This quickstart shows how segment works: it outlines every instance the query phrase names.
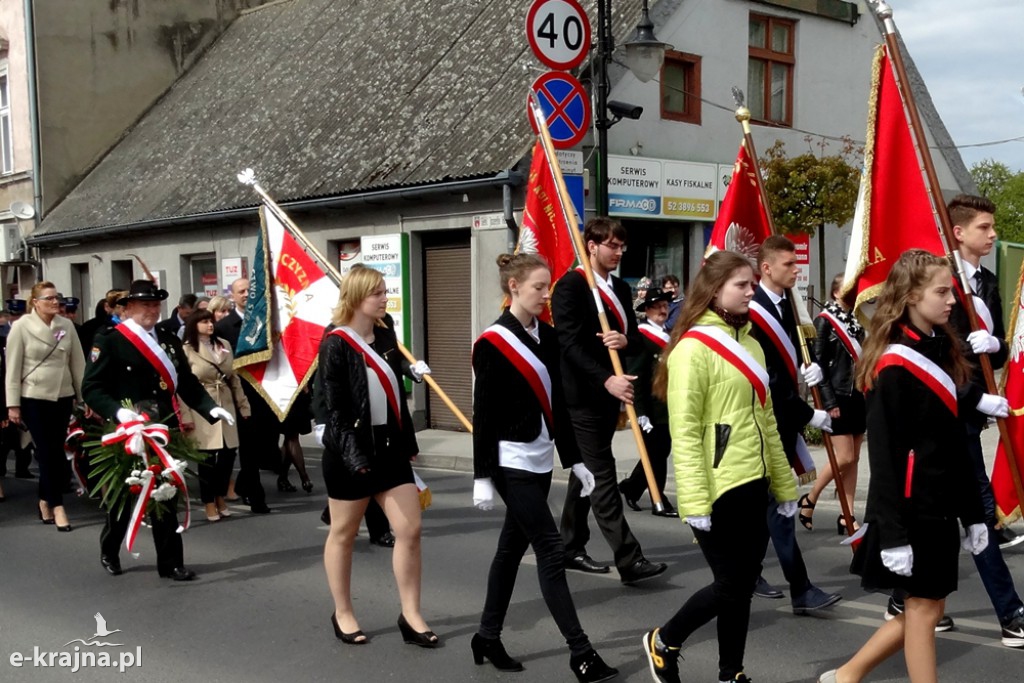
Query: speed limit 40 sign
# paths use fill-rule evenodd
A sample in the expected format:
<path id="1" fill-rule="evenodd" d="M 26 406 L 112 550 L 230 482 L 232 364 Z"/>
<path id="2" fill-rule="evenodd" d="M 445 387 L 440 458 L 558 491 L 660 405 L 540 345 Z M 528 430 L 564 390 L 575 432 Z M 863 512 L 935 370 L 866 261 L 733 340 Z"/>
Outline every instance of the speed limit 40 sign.
<path id="1" fill-rule="evenodd" d="M 540 61 L 551 69 L 563 71 L 573 69 L 584 61 L 590 48 L 590 26 L 588 17 L 578 0 L 534 0 L 527 14 L 526 27 L 529 42 L 534 53 Z"/>

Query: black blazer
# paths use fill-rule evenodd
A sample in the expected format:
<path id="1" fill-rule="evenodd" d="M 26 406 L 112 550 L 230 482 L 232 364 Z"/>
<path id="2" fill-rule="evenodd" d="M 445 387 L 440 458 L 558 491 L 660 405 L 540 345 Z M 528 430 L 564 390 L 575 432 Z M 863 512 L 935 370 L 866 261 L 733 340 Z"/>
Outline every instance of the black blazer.
<path id="1" fill-rule="evenodd" d="M 958 517 L 965 526 L 984 521 L 985 516 L 971 460 L 967 455 L 966 438 L 962 419 L 954 418 L 940 398 L 906 369 L 900 366 L 888 366 L 875 377 L 873 388 L 867 392 L 867 438 L 871 474 L 864 520 L 879 527 L 882 549 L 910 544 L 910 530 L 914 525 L 941 518 Z M 911 328 L 899 341 L 940 365 L 944 366 L 947 346 L 955 342 L 938 330 L 935 337 L 928 337 Z M 976 398 L 959 395 L 958 410 L 961 416 Z M 908 473 L 909 453 L 912 449 L 915 455 L 913 469 Z M 910 496 L 905 496 L 909 484 Z"/>
<path id="2" fill-rule="evenodd" d="M 566 399 L 569 407 L 591 407 L 606 412 L 618 410 L 619 401 L 610 395 L 604 387 L 605 380 L 614 375 L 609 354 L 598 335 L 601 331 L 594 300 L 584 275 L 574 269 L 565 274 L 556 284 L 552 298 L 552 312 L 561 352 L 561 371 Z M 620 279 L 612 276 L 613 291 L 625 310 L 628 330 L 622 330 L 614 313 L 605 305 L 610 329 L 627 334 L 628 346 L 618 352 L 622 355 L 630 355 L 642 349 L 643 338 L 638 331 L 630 287 Z"/>
<path id="3" fill-rule="evenodd" d="M 389 409 L 387 429 L 389 442 L 386 447 L 376 444 L 370 413 L 369 394 L 364 357 L 337 335 L 326 335 L 320 345 L 317 375 L 318 397 L 323 402 L 314 410 L 325 418 L 324 444 L 325 458 L 338 459 L 351 474 L 365 468 L 372 468 L 374 459 L 384 452 L 387 457 L 411 459 L 419 453 L 411 416 L 408 410 L 402 372 L 401 355 L 397 349 L 397 341 L 394 331 L 389 328 L 375 327 L 373 347 L 388 364 L 398 379 L 401 427 Z"/>
<path id="4" fill-rule="evenodd" d="M 475 374 L 473 424 L 474 478 L 492 478 L 499 469 L 499 441 L 531 442 L 539 436 L 542 418 L 556 446 L 562 466 L 568 468 L 581 461 L 563 394 L 557 333 L 547 323 L 539 323 L 540 344 L 523 327 L 517 318 L 507 309 L 496 323 L 507 328 L 540 358 L 551 377 L 553 426 L 548 420 L 536 395 L 522 374 L 503 353 L 483 338 L 477 340 L 473 349 L 472 362 Z"/>
<path id="5" fill-rule="evenodd" d="M 1009 356 L 1009 349 L 1005 341 L 1006 334 L 1003 318 L 1001 298 L 998 289 L 998 282 L 996 276 L 986 268 L 982 267 L 978 271 L 982 274 L 978 294 L 985 303 L 992 315 L 994 329 L 989 331 L 999 340 L 999 351 L 988 355 L 994 370 L 1002 368 Z M 972 366 L 971 383 L 977 386 L 983 393 L 987 391 L 985 380 L 978 357 L 973 352 L 966 340 L 972 329 L 965 310 L 962 304 L 959 289 L 954 288 L 956 300 L 951 312 L 950 324 L 956 332 L 961 344 L 961 350 Z M 977 411 L 975 406 L 970 406 L 963 415 L 966 422 L 977 427 L 983 426 L 987 421 L 987 416 Z"/>
<path id="6" fill-rule="evenodd" d="M 235 310 L 231 310 L 227 315 L 215 324 L 215 335 L 227 341 L 231 346 L 234 351 L 236 348 L 243 320 Z"/>
<path id="7" fill-rule="evenodd" d="M 177 421 L 172 402 L 173 395 L 169 388 L 160 386 L 162 380 L 156 370 L 134 345 L 118 331 L 111 328 L 96 335 L 91 352 L 92 362 L 86 365 L 82 389 L 83 398 L 91 409 L 106 419 L 116 419 L 116 414 L 125 398 L 135 404 L 151 402 L 156 404 L 159 415 L 149 415 L 154 420 L 167 420 L 168 426 L 177 427 Z M 177 395 L 191 408 L 212 424 L 215 420 L 208 415 L 217 406 L 192 371 L 179 339 L 176 335 L 157 329 L 157 341 L 169 357 L 177 373 Z"/>
<path id="8" fill-rule="evenodd" d="M 823 372 L 824 380 L 819 386 L 824 410 L 830 410 L 837 407 L 837 396 L 850 397 L 855 391 L 855 375 L 856 371 L 854 359 L 838 336 L 831 322 L 822 316 L 814 318 L 814 326 L 817 333 L 814 344 L 814 354 Z M 864 340 L 864 332 L 862 327 L 854 338 L 861 344 Z"/>
<path id="9" fill-rule="evenodd" d="M 179 321 L 177 311 L 178 311 L 177 307 L 172 310 L 170 317 L 156 324 L 157 328 L 164 330 L 177 336 L 179 330 L 183 327 L 183 323 Z"/>
<path id="10" fill-rule="evenodd" d="M 634 402 L 637 415 L 648 417 L 653 425 L 668 425 L 668 411 L 666 403 L 655 397 L 652 392 L 652 387 L 655 374 L 662 359 L 662 349 L 659 345 L 643 336 L 642 345 L 642 351 L 629 357 L 629 361 L 626 368 L 627 373 L 636 376 Z"/>
<path id="11" fill-rule="evenodd" d="M 790 375 L 785 361 L 772 341 L 756 325 L 752 325 L 752 334 L 763 350 L 770 381 L 770 388 L 774 412 L 780 436 L 784 449 L 791 464 L 795 462 L 797 457 L 796 450 L 797 436 L 813 417 L 814 409 L 800 396 L 798 387 Z M 753 299 L 760 304 L 782 324 L 781 317 L 776 306 L 762 287 L 756 286 Z M 800 358 L 799 339 L 795 327 L 786 330 L 798 353 L 797 363 L 799 370 Z"/>

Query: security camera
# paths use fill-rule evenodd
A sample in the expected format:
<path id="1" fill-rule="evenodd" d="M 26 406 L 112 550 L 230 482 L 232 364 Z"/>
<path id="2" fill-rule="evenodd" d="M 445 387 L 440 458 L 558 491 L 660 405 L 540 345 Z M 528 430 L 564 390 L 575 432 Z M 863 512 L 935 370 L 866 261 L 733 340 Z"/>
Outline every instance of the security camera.
<path id="1" fill-rule="evenodd" d="M 607 104 L 608 110 L 618 119 L 626 118 L 636 120 L 640 118 L 643 112 L 643 107 L 641 106 L 619 101 L 609 101 Z"/>

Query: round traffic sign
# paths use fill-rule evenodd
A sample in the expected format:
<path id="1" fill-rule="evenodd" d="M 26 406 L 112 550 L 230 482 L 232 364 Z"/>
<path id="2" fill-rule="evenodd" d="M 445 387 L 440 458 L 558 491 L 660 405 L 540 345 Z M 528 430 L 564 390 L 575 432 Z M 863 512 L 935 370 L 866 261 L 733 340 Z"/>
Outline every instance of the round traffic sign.
<path id="1" fill-rule="evenodd" d="M 561 149 L 570 148 L 581 142 L 589 129 L 591 116 L 589 96 L 578 79 L 570 74 L 561 72 L 546 72 L 536 79 L 531 87 L 543 112 L 555 147 Z M 527 107 L 527 114 L 535 133 L 539 133 L 536 123 L 531 113 L 528 100 Z"/>
<path id="2" fill-rule="evenodd" d="M 590 48 L 591 34 L 589 20 L 585 11 L 577 0 L 534 0 L 528 11 L 526 25 L 528 39 L 534 53 L 540 61 L 551 69 L 560 70 L 571 70 L 583 62 Z"/>

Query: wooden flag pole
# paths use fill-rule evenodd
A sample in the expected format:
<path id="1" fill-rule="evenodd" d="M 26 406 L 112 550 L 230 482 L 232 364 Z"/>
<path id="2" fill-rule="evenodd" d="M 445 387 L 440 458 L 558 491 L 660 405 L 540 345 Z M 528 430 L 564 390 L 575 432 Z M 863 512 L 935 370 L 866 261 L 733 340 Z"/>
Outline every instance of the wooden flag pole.
<path id="1" fill-rule="evenodd" d="M 905 105 L 909 121 L 929 186 L 933 206 L 939 219 L 940 231 L 948 256 L 955 263 L 963 294 L 961 298 L 972 332 L 980 329 L 973 299 L 972 289 L 966 275 L 949 215 L 942 203 L 942 193 L 912 90 L 906 86 L 909 82 L 899 46 L 891 7 L 884 0 L 875 4 L 876 15 L 884 22 L 886 44 L 890 59 L 896 71 L 897 84 Z M 1024 490 L 1012 440 L 1004 418 L 996 418 L 1001 442 L 1005 450 L 1018 499 L 1024 503 Z M 990 358 L 985 354 L 977 354 L 985 380 L 987 393 L 999 395 Z"/>
<path id="2" fill-rule="evenodd" d="M 748 155 L 754 167 L 754 175 L 772 236 L 779 234 L 772 216 L 766 190 L 761 175 L 755 146 L 749 122 L 751 115 L 749 109 L 742 105 L 740 92 L 734 89 L 734 94 L 741 103 L 735 114 L 742 127 Z M 847 536 L 855 534 L 853 513 L 850 507 L 831 437 L 825 430 L 821 430 L 826 451 L 846 527 Z M 794 320 L 798 321 L 797 328 L 800 343 L 801 359 L 804 365 L 809 365 L 812 361 L 809 348 L 810 341 L 803 325 L 799 324 L 801 318 L 796 299 L 791 292 L 787 292 L 787 299 L 792 309 Z M 816 409 L 823 410 L 823 402 L 819 387 L 811 387 L 812 400 Z"/>
<path id="3" fill-rule="evenodd" d="M 575 212 L 567 208 L 572 206 L 543 112 L 536 100 L 535 94 L 531 90 L 530 101 L 531 111 L 539 131 L 543 148 L 558 190 L 560 207 L 572 237 L 574 250 L 578 259 L 583 266 L 586 279 L 594 298 L 597 314 L 602 331 L 606 333 L 610 331 L 607 315 L 597 287 L 589 257 L 579 227 Z M 638 421 L 635 407 L 629 402 L 626 410 L 645 474 L 654 512 L 665 512 L 665 507 L 650 462 Z M 615 375 L 620 377 L 624 375 L 623 367 L 617 350 L 606 347 L 610 357 Z"/>
<path id="4" fill-rule="evenodd" d="M 264 203 L 287 228 L 302 245 L 325 269 L 333 281 L 340 287 L 342 279 L 341 274 L 305 236 L 301 230 L 259 184 L 253 176 L 243 173 L 238 175 L 240 181 L 253 187 L 254 191 L 259 195 Z M 445 392 L 441 388 L 430 374 L 425 374 L 423 379 L 458 419 L 469 433 L 473 432 L 472 424 Z M 413 354 L 398 340 L 398 349 L 411 365 L 418 361 Z"/>

